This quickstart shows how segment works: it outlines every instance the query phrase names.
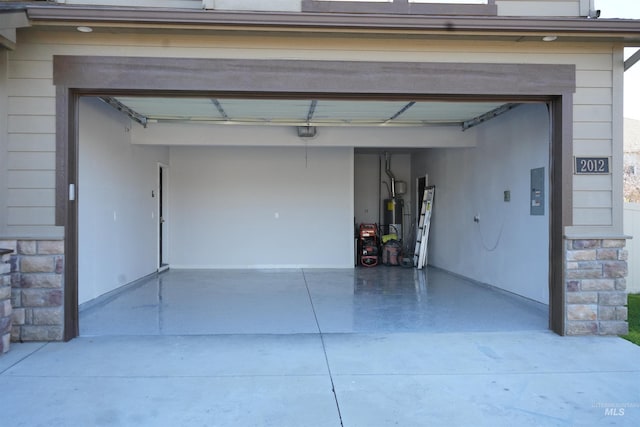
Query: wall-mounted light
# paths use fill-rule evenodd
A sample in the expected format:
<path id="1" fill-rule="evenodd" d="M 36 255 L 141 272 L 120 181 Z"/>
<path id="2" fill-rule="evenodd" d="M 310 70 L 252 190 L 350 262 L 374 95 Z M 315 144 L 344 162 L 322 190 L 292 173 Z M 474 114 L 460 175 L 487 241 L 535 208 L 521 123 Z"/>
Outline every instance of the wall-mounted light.
<path id="1" fill-rule="evenodd" d="M 554 35 L 543 36 L 542 40 L 546 42 L 550 42 L 554 41 L 558 39 L 558 37 Z"/>
<path id="2" fill-rule="evenodd" d="M 89 33 L 93 32 L 93 28 L 88 26 L 79 26 L 75 29 L 77 29 L 77 31 L 84 33 Z"/>

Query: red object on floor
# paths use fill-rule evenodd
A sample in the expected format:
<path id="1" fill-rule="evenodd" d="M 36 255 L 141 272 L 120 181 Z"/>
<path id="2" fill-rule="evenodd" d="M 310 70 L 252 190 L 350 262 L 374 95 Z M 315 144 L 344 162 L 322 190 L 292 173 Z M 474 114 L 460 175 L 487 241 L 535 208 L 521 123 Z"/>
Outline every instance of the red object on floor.
<path id="1" fill-rule="evenodd" d="M 367 267 L 373 267 L 377 265 L 379 260 L 379 253 L 378 230 L 377 224 L 361 224 L 359 228 L 359 243 L 358 245 L 360 257 L 360 265 Z"/>

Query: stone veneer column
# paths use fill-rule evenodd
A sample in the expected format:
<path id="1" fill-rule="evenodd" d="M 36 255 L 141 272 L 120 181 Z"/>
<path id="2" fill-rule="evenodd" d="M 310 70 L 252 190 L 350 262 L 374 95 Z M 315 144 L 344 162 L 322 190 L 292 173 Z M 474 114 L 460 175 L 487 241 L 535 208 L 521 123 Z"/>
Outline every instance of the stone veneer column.
<path id="1" fill-rule="evenodd" d="M 14 311 L 11 339 L 15 341 L 58 341 L 63 339 L 63 321 L 64 317 L 63 294 L 64 240 L 17 240 L 16 272 L 12 277 L 12 296 Z"/>
<path id="2" fill-rule="evenodd" d="M 626 278 L 628 270 L 627 261 L 628 254 L 624 248 L 626 243 L 625 239 L 599 239 L 573 240 L 567 239 L 565 250 L 566 285 L 565 289 L 566 315 L 565 331 L 567 335 L 584 335 L 588 334 L 609 335 L 628 334 L 627 311 Z"/>
<path id="3" fill-rule="evenodd" d="M 12 322 L 11 286 L 11 256 L 13 249 L 0 248 L 0 355 L 9 352 Z"/>

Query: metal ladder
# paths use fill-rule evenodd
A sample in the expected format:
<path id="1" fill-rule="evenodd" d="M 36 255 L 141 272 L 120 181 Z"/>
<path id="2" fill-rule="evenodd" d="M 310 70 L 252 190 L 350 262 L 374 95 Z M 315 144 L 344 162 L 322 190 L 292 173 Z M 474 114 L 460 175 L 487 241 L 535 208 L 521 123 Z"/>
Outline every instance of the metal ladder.
<path id="1" fill-rule="evenodd" d="M 430 224 L 435 190 L 435 186 L 427 186 L 424 191 L 419 221 L 413 260 L 414 266 L 419 269 L 421 269 L 426 265 L 427 257 L 427 250 Z"/>

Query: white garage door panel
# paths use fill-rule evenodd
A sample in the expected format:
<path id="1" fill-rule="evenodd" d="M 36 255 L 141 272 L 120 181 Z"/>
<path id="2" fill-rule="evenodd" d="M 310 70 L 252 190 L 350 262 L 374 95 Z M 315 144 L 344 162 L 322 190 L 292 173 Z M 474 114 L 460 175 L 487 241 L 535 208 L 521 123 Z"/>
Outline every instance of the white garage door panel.
<path id="1" fill-rule="evenodd" d="M 301 146 L 292 148 L 276 147 L 171 147 L 169 209 L 168 226 L 170 237 L 170 265 L 175 268 L 251 268 L 274 267 L 351 267 L 353 262 L 353 150 L 349 148 L 305 148 Z"/>

